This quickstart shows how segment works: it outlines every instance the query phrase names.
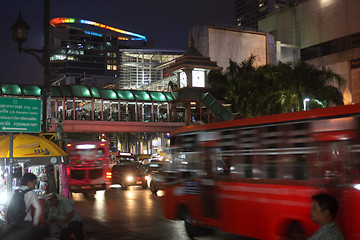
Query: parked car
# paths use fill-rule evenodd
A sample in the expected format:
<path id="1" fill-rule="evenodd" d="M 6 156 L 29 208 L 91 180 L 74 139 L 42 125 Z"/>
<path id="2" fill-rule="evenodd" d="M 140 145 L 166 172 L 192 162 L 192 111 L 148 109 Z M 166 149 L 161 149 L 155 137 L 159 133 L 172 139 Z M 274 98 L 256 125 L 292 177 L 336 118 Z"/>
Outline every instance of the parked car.
<path id="1" fill-rule="evenodd" d="M 120 161 L 118 162 L 112 166 L 111 170 L 112 174 L 112 184 L 120 184 L 122 189 L 125 190 L 130 186 L 134 186 L 138 185 L 142 186 L 143 190 L 147 188 L 147 182 L 146 178 L 147 174 L 145 172 L 143 165 L 137 162 L 129 161 Z"/>

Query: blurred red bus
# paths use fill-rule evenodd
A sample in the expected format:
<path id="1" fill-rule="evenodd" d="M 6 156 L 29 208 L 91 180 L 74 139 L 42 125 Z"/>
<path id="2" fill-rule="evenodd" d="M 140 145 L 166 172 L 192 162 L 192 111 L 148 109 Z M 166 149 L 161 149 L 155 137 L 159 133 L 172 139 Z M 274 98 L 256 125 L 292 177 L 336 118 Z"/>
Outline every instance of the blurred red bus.
<path id="1" fill-rule="evenodd" d="M 311 196 L 324 191 L 334 195 L 339 201 L 340 210 L 336 219 L 347 240 L 360 239 L 360 229 L 357 225 L 360 221 L 360 140 L 359 136 L 360 124 L 360 105 L 349 105 L 329 108 L 244 119 L 183 127 L 171 132 L 170 145 L 171 163 L 163 173 L 166 180 L 163 199 L 163 208 L 165 217 L 174 220 L 178 219 L 185 220 L 185 227 L 189 236 L 193 237 L 205 233 L 204 229 L 214 228 L 231 233 L 258 239 L 305 239 L 313 234 L 318 227 L 310 220 Z"/>
<path id="2" fill-rule="evenodd" d="M 71 142 L 67 144 L 67 152 L 71 160 L 71 164 L 67 166 L 67 171 L 69 187 L 71 192 L 79 193 L 83 193 L 86 195 L 93 195 L 98 190 L 106 190 L 110 183 L 111 177 L 111 173 L 109 170 L 110 159 L 109 150 L 109 146 L 107 142 L 87 142 Z"/>

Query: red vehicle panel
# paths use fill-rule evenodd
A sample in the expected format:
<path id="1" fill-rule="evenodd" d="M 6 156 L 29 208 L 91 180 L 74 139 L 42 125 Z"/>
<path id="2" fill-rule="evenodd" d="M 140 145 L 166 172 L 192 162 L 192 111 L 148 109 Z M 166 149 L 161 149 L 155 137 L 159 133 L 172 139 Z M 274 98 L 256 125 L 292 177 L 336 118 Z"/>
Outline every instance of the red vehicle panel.
<path id="1" fill-rule="evenodd" d="M 180 128 L 171 134 L 170 161 L 168 172 L 173 172 L 173 176 L 166 178 L 163 200 L 164 217 L 174 220 L 179 219 L 185 220 L 185 227 L 190 238 L 201 234 L 205 228 L 215 228 L 227 232 L 259 239 L 294 239 L 294 234 L 303 239 L 310 237 L 319 227 L 310 220 L 311 196 L 321 192 L 326 192 L 336 197 L 340 207 L 336 220 L 346 239 L 360 239 L 360 229 L 356 226 L 360 221 L 360 141 L 360 105 L 351 105 L 292 113 L 200 125 Z"/>
<path id="2" fill-rule="evenodd" d="M 108 188 L 110 183 L 111 175 L 109 169 L 110 160 L 109 149 L 108 143 L 104 142 L 73 142 L 68 144 L 67 145 L 67 151 L 70 157 L 71 163 L 67 168 L 69 187 L 72 192 L 78 192 L 88 194 L 94 194 L 98 190 L 104 190 Z"/>

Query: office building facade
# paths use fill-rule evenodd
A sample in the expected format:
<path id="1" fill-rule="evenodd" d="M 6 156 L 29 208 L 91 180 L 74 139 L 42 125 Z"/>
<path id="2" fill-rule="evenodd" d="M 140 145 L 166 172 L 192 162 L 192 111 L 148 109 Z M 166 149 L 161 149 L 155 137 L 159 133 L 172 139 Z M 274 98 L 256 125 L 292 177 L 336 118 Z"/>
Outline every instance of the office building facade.
<path id="1" fill-rule="evenodd" d="M 259 29 L 271 33 L 274 37 L 277 46 L 284 45 L 297 46 L 299 50 L 300 58 L 311 64 L 318 66 L 324 66 L 330 68 L 334 71 L 342 76 L 346 81 L 346 85 L 342 89 L 345 104 L 360 103 L 360 26 L 358 22 L 358 11 L 360 8 L 360 1 L 356 0 L 334 0 L 330 1 L 318 0 L 311 0 L 303 3 L 293 8 L 279 12 L 259 21 Z M 282 49 L 277 49 L 281 56 Z"/>
<path id="2" fill-rule="evenodd" d="M 294 6 L 299 3 L 305 0 L 235 0 L 235 13 L 236 21 L 238 26 L 247 27 L 255 29 L 259 28 L 258 27 L 258 21 L 266 17 L 267 15 L 282 9 Z"/>

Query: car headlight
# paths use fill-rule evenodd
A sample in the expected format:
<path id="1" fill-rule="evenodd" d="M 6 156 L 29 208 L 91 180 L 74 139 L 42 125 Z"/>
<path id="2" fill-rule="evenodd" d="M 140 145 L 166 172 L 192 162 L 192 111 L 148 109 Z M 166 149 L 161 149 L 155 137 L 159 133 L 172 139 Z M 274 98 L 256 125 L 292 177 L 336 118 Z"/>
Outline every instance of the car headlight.
<path id="1" fill-rule="evenodd" d="M 127 176 L 127 181 L 133 181 L 134 179 L 134 177 L 132 176 Z"/>

